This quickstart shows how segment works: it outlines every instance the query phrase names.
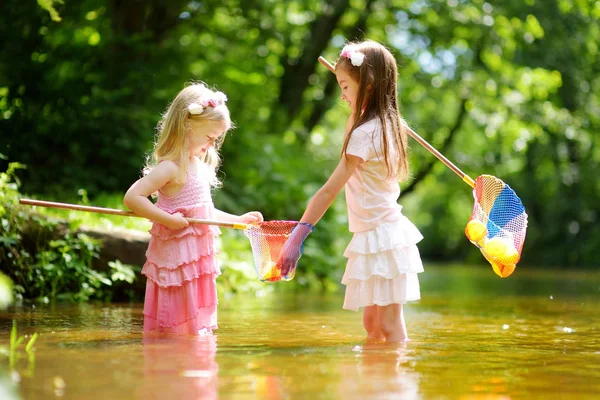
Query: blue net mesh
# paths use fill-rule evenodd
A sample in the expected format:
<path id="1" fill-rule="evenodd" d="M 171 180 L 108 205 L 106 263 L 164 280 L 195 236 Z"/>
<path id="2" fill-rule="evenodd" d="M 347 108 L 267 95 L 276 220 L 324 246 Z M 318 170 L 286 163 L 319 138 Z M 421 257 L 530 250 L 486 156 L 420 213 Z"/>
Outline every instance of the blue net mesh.
<path id="1" fill-rule="evenodd" d="M 473 191 L 474 203 L 473 211 L 465 230 L 466 237 L 480 249 L 485 258 L 490 262 L 494 271 L 501 277 L 507 277 L 513 272 L 520 259 L 527 228 L 527 215 L 521 200 L 509 186 L 501 180 L 491 175 L 482 175 L 476 179 Z"/>

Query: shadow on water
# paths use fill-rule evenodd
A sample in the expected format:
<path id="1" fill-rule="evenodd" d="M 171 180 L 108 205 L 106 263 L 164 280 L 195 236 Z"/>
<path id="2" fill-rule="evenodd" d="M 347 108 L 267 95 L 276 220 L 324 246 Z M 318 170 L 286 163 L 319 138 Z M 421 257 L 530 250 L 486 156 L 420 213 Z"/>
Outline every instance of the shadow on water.
<path id="1" fill-rule="evenodd" d="M 19 307 L 0 314 L 0 347 L 8 344 L 13 318 L 17 321 L 20 332 L 41 334 L 35 345 L 34 365 L 24 356 L 10 371 L 8 360 L 1 357 L 5 384 L 17 386 L 17 395 L 24 399 L 191 399 L 246 398 L 277 399 L 300 398 L 380 399 L 475 398 L 507 399 L 528 398 L 595 398 L 600 391 L 600 335 L 597 312 L 600 301 L 600 275 L 596 272 L 518 271 L 510 278 L 501 280 L 484 268 L 429 267 L 421 277 L 423 299 L 406 307 L 406 315 L 411 341 L 401 345 L 365 343 L 360 314 L 341 310 L 342 295 L 326 296 L 311 294 L 258 297 L 237 296 L 221 300 L 219 311 L 219 329 L 214 337 L 183 337 L 142 335 L 142 305 L 99 305 Z"/>

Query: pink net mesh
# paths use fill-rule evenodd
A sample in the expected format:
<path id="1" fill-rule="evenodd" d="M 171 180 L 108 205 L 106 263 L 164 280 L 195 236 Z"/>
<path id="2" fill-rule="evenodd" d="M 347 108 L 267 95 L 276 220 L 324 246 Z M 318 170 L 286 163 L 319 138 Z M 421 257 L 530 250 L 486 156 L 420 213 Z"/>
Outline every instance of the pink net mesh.
<path id="1" fill-rule="evenodd" d="M 292 280 L 295 274 L 295 267 L 290 270 L 287 274 L 283 275 L 281 269 L 276 266 L 277 261 L 281 253 L 283 247 L 292 230 L 298 223 L 297 221 L 266 221 L 261 223 L 250 225 L 244 232 L 250 241 L 256 270 L 260 280 L 272 282 L 282 280 Z"/>

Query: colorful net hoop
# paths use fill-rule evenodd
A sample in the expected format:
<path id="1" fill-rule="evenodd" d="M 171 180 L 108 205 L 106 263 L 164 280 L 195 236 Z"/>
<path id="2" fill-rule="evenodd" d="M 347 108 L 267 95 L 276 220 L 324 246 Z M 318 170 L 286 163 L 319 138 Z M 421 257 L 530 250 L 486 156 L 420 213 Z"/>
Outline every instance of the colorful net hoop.
<path id="1" fill-rule="evenodd" d="M 292 280 L 295 274 L 296 264 L 289 270 L 287 274 L 283 275 L 281 269 L 276 266 L 277 261 L 281 253 L 283 247 L 292 230 L 299 223 L 296 221 L 268 221 L 250 225 L 244 231 L 251 244 L 255 268 L 259 278 L 262 281 L 274 282 L 281 280 L 287 281 Z"/>
<path id="2" fill-rule="evenodd" d="M 491 175 L 482 175 L 476 179 L 473 191 L 474 203 L 473 211 L 465 230 L 466 237 L 480 249 L 485 258 L 490 262 L 495 273 L 504 278 L 509 276 L 513 273 L 520 258 L 526 234 L 528 219 L 525 209 L 520 199 L 507 183 Z"/>

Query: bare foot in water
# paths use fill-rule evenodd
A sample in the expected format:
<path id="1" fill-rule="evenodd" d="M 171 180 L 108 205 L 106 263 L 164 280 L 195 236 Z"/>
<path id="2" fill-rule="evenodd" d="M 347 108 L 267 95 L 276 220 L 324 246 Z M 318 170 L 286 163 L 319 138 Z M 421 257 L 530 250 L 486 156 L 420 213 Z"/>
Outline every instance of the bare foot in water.
<path id="1" fill-rule="evenodd" d="M 386 340 L 385 336 L 381 335 L 379 336 L 367 336 L 366 341 L 367 344 L 371 344 L 384 343 L 386 342 Z"/>
<path id="2" fill-rule="evenodd" d="M 398 337 L 392 336 L 393 337 L 388 337 L 387 340 L 388 343 L 407 343 L 411 340 L 407 337 L 399 335 Z"/>

